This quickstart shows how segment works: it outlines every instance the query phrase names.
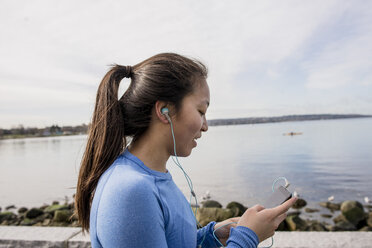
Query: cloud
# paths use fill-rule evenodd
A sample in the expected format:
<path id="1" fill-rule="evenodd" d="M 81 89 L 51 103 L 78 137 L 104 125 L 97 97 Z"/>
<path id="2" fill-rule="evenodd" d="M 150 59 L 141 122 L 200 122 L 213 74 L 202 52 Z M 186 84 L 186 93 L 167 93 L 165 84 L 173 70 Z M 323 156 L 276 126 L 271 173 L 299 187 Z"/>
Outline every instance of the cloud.
<path id="1" fill-rule="evenodd" d="M 371 87 L 371 38 L 369 2 L 325 1 L 298 2 L 286 1 L 233 1 L 228 3 L 212 1 L 172 1 L 168 0 L 152 1 L 69 1 L 58 2 L 38 0 L 30 2 L 3 1 L 0 10 L 0 30 L 4 39 L 0 39 L 0 123 L 4 126 L 11 126 L 14 122 L 7 114 L 16 112 L 26 125 L 29 118 L 31 123 L 37 125 L 37 119 L 48 120 L 48 114 L 58 110 L 65 119 L 52 115 L 50 121 L 76 122 L 76 115 L 83 116 L 89 121 L 91 107 L 84 111 L 80 106 L 92 106 L 99 83 L 111 63 L 135 64 L 159 52 L 171 51 L 198 58 L 207 64 L 210 70 L 211 106 L 208 115 L 214 118 L 250 113 L 265 115 L 284 113 L 297 109 L 291 107 L 291 103 L 312 104 L 307 91 L 322 89 L 334 89 L 356 84 L 356 90 Z M 324 101 L 325 97 L 335 99 L 344 96 L 335 94 L 331 96 L 323 96 L 318 99 Z M 22 106 L 28 106 L 27 112 L 21 113 Z M 71 106 L 75 106 L 77 114 L 72 114 Z M 34 114 L 37 118 L 26 117 Z M 308 103 L 300 99 L 310 99 Z M 358 96 L 357 90 L 353 97 Z"/>
<path id="2" fill-rule="evenodd" d="M 369 14 L 369 10 L 372 5 L 368 6 L 360 6 L 342 10 L 342 14 L 335 20 L 333 25 L 326 27 L 322 32 L 334 33 L 333 37 L 327 37 L 329 38 L 325 44 L 312 54 L 309 54 L 303 65 L 303 69 L 308 74 L 306 87 L 310 89 L 335 89 L 350 86 L 363 86 L 372 85 L 372 63 L 371 59 L 372 53 L 372 29 L 370 24 L 372 21 L 372 15 Z"/>

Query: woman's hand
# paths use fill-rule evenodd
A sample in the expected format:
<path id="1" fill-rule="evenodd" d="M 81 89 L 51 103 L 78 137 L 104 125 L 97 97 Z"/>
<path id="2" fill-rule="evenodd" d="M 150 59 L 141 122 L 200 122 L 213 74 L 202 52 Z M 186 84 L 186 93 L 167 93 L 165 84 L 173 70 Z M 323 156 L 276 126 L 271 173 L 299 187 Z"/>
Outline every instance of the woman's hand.
<path id="1" fill-rule="evenodd" d="M 237 226 L 244 226 L 249 228 L 255 232 L 258 237 L 260 242 L 274 235 L 275 231 L 278 227 L 281 222 L 286 218 L 286 213 L 292 205 L 296 202 L 297 198 L 291 198 L 282 204 L 274 208 L 269 209 L 265 209 L 263 206 L 257 205 L 251 208 L 247 209 L 238 222 Z"/>
<path id="2" fill-rule="evenodd" d="M 214 227 L 215 233 L 216 236 L 223 245 L 226 246 L 226 243 L 229 237 L 230 231 L 230 230 L 232 227 L 236 227 L 238 222 L 240 219 L 240 217 L 234 217 L 236 218 L 231 218 L 223 221 L 221 222 L 216 223 Z M 229 225 L 227 224 L 232 223 Z"/>

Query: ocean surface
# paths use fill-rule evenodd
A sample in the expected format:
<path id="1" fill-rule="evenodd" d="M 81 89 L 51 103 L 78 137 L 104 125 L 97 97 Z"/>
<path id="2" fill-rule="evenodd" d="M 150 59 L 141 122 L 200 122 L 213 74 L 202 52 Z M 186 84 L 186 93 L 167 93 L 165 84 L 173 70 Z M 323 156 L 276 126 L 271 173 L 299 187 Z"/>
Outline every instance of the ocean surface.
<path id="1" fill-rule="evenodd" d="M 291 183 L 289 190 L 295 191 L 308 202 L 308 206 L 319 208 L 318 203 L 326 200 L 330 196 L 334 196 L 336 202 L 347 200 L 357 200 L 363 203 L 365 195 L 372 199 L 372 118 L 310 121 L 211 127 L 198 141 L 198 145 L 189 157 L 179 159 L 183 167 L 191 178 L 199 200 L 208 190 L 213 199 L 225 206 L 229 201 L 237 201 L 249 206 L 263 202 L 270 195 L 273 181 L 279 177 L 285 176 Z M 75 190 L 80 162 L 87 136 L 72 136 L 0 140 L 0 207 L 11 205 L 31 207 L 50 203 L 55 200 L 64 201 L 66 197 L 70 201 Z M 169 159 L 167 166 L 175 181 L 189 200 L 190 195 L 186 181 L 179 168 Z M 293 136 L 283 135 L 290 132 L 297 132 L 303 134 Z"/>

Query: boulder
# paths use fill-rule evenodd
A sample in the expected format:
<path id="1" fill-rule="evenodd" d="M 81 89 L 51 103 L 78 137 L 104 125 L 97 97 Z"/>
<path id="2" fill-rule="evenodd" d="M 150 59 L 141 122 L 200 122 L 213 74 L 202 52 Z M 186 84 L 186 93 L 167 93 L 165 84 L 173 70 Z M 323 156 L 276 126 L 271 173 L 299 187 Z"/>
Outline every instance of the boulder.
<path id="1" fill-rule="evenodd" d="M 22 214 L 28 211 L 29 210 L 25 207 L 22 207 L 18 209 L 18 213 L 21 214 Z"/>
<path id="2" fill-rule="evenodd" d="M 357 231 L 368 231 L 368 232 L 372 231 L 372 227 L 366 226 L 363 227 Z"/>
<path id="3" fill-rule="evenodd" d="M 292 216 L 298 216 L 302 213 L 299 211 L 290 211 L 288 212 L 287 213 L 287 217 Z"/>
<path id="4" fill-rule="evenodd" d="M 0 223 L 4 221 L 10 221 L 16 219 L 17 216 L 13 213 L 8 211 L 4 212 L 1 212 L 0 215 Z"/>
<path id="5" fill-rule="evenodd" d="M 300 198 L 299 197 L 292 207 L 293 208 L 295 209 L 299 209 L 304 207 L 308 204 L 307 203 L 304 199 Z"/>
<path id="6" fill-rule="evenodd" d="M 51 223 L 51 219 L 44 219 L 43 223 L 42 221 L 42 226 L 49 226 Z"/>
<path id="7" fill-rule="evenodd" d="M 306 211 L 304 212 L 310 213 L 319 212 L 319 209 L 307 208 L 303 209 Z"/>
<path id="8" fill-rule="evenodd" d="M 26 218 L 22 220 L 20 224 L 22 226 L 31 226 L 37 223 L 36 220 L 27 218 Z"/>
<path id="9" fill-rule="evenodd" d="M 226 207 L 227 209 L 231 209 L 231 210 L 235 211 L 235 216 L 242 216 L 247 209 L 246 207 L 241 204 L 237 202 L 230 202 Z"/>
<path id="10" fill-rule="evenodd" d="M 327 202 L 320 202 L 319 205 L 326 208 L 330 209 L 332 211 L 336 211 L 340 210 L 340 208 L 341 204 L 337 203 Z"/>
<path id="11" fill-rule="evenodd" d="M 234 213 L 231 209 L 213 208 L 199 208 L 197 212 L 196 217 L 201 226 L 204 226 L 208 224 L 209 222 L 214 221 L 218 222 L 234 217 Z"/>
<path id="12" fill-rule="evenodd" d="M 345 216 L 341 214 L 339 215 L 333 219 L 334 223 L 343 222 L 347 222 L 348 221 L 345 217 Z"/>
<path id="13" fill-rule="evenodd" d="M 32 208 L 26 212 L 25 217 L 31 219 L 35 218 L 43 214 L 44 214 L 43 210 L 36 208 Z"/>
<path id="14" fill-rule="evenodd" d="M 203 208 L 222 208 L 222 206 L 219 202 L 212 200 L 208 200 L 203 202 L 202 203 Z"/>
<path id="15" fill-rule="evenodd" d="M 341 221 L 337 223 L 336 222 L 336 226 L 335 224 L 331 229 L 331 231 L 353 231 L 357 230 L 355 226 L 351 222 L 347 221 Z"/>
<path id="16" fill-rule="evenodd" d="M 69 220 L 72 214 L 73 213 L 69 210 L 56 210 L 54 214 L 54 216 L 53 221 L 58 222 L 70 222 Z"/>
<path id="17" fill-rule="evenodd" d="M 15 209 L 16 208 L 15 205 L 10 205 L 6 207 L 5 206 L 5 210 Z"/>
<path id="18" fill-rule="evenodd" d="M 324 225 L 320 223 L 315 221 L 316 222 L 312 222 L 308 224 L 305 230 L 308 231 L 328 231 L 328 230 Z"/>
<path id="19" fill-rule="evenodd" d="M 50 206 L 46 204 L 44 204 L 39 208 L 43 210 L 44 210 L 48 207 Z"/>
<path id="20" fill-rule="evenodd" d="M 50 206 L 49 206 L 44 209 L 44 212 L 48 213 L 52 213 L 50 214 L 54 215 L 54 212 L 58 210 L 64 210 L 68 209 L 68 206 L 66 205 L 61 205 L 55 204 Z"/>
<path id="21" fill-rule="evenodd" d="M 371 204 L 367 204 L 363 206 L 368 209 L 370 212 L 372 208 L 372 205 Z"/>
<path id="22" fill-rule="evenodd" d="M 360 202 L 356 201 L 346 201 L 341 204 L 341 211 L 342 213 L 348 221 L 355 225 L 359 224 L 358 223 L 366 218 L 363 206 Z"/>
<path id="23" fill-rule="evenodd" d="M 370 212 L 369 214 L 368 212 L 368 216 L 366 222 L 369 227 L 372 227 L 372 212 Z"/>
<path id="24" fill-rule="evenodd" d="M 287 224 L 290 231 L 302 231 L 306 230 L 307 226 L 306 222 L 298 216 L 296 215 L 292 215 L 294 216 L 288 216 L 285 220 Z"/>

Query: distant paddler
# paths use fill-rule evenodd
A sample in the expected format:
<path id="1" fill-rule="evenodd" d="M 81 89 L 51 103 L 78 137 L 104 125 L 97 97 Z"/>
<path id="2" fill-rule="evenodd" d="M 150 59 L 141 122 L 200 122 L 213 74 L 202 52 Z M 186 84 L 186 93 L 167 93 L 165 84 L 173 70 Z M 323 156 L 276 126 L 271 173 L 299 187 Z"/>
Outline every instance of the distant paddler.
<path id="1" fill-rule="evenodd" d="M 301 135 L 302 135 L 302 132 L 291 132 L 289 133 L 285 133 L 282 135 L 288 136 Z"/>

